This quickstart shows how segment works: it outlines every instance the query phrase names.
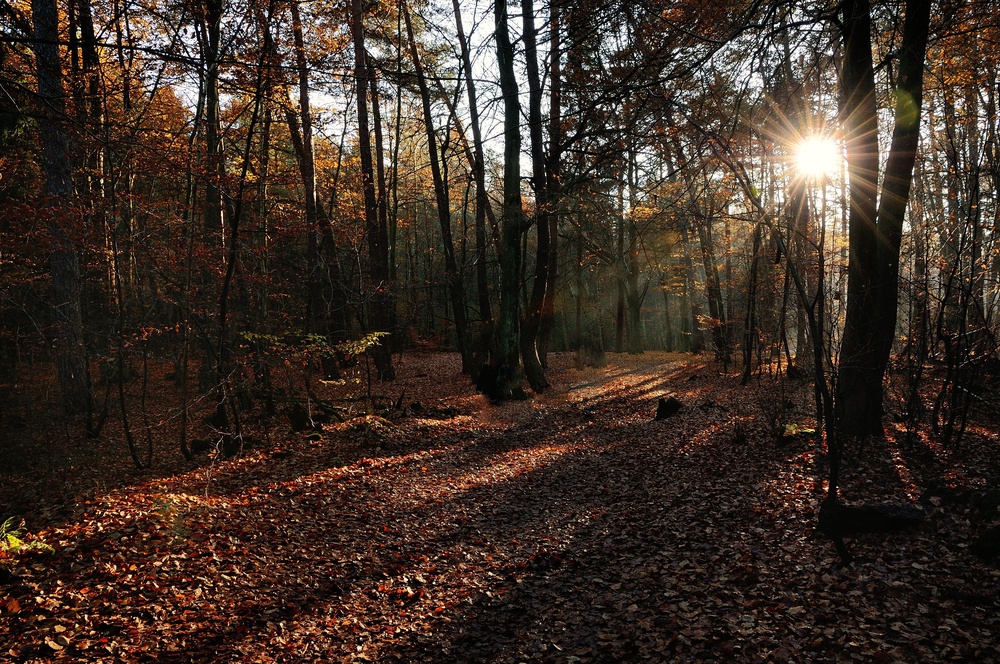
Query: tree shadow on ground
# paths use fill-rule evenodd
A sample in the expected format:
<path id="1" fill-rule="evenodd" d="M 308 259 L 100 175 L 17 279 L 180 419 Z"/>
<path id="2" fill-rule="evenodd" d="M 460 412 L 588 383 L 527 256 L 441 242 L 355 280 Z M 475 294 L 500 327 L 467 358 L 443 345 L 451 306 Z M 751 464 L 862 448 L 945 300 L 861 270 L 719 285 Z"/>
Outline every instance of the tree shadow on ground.
<path id="1" fill-rule="evenodd" d="M 30 580 L 19 594 L 60 592 L 71 600 L 50 609 L 46 620 L 65 619 L 64 610 L 79 609 L 80 633 L 106 640 L 99 655 L 163 661 L 250 661 L 287 658 L 298 661 L 561 662 L 779 659 L 808 651 L 820 659 L 879 653 L 890 659 L 922 659 L 911 639 L 878 620 L 916 602 L 953 620 L 982 624 L 976 609 L 935 599 L 917 578 L 903 547 L 863 542 L 860 558 L 880 556 L 860 573 L 835 569 L 832 548 L 813 538 L 812 464 L 805 454 L 764 437 L 734 437 L 734 414 L 723 408 L 688 407 L 669 421 L 652 422 L 652 396 L 665 385 L 646 375 L 604 393 L 596 410 L 582 412 L 580 401 L 524 407 L 515 425 L 458 432 L 430 446 L 381 451 L 342 470 L 323 462 L 322 455 L 289 469 L 288 479 L 265 486 L 258 478 L 206 499 L 193 495 L 145 496 L 145 510 L 132 508 L 117 531 L 83 535 L 51 561 L 54 573 Z M 680 396 L 689 404 L 726 397 L 692 385 Z M 955 652 L 973 653 L 983 642 L 971 639 Z M 958 578 L 956 593 L 973 587 L 973 580 Z M 944 633 L 931 635 L 932 643 L 948 643 Z M 83 588 L 100 589 L 99 602 Z M 25 623 L 26 639 L 38 629 Z"/>

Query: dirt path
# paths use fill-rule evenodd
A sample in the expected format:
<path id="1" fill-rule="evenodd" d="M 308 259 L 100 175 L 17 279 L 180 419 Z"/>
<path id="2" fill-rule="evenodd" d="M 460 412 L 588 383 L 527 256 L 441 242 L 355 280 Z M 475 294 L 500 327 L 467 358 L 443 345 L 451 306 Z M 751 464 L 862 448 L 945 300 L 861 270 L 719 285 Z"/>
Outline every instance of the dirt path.
<path id="1" fill-rule="evenodd" d="M 733 434 L 768 394 L 752 396 L 688 358 L 645 355 L 599 371 L 577 372 L 561 357 L 552 393 L 528 402 L 493 406 L 474 394 L 418 389 L 447 368 L 423 359 L 404 369 L 399 386 L 458 413 L 446 419 L 407 417 L 394 426 L 375 420 L 345 424 L 321 441 L 293 440 L 240 460 L 178 476 L 111 493 L 96 501 L 80 521 L 40 533 L 57 553 L 21 561 L 19 578 L 0 595 L 0 657 L 108 661 L 290 661 L 519 662 L 838 660 L 886 661 L 997 660 L 997 570 L 977 563 L 940 532 L 953 524 L 943 517 L 919 533 L 853 543 L 861 561 L 853 570 L 838 570 L 830 545 L 813 538 L 812 450 L 805 444 L 779 445 L 748 423 L 746 441 Z M 680 414 L 664 422 L 652 421 L 656 398 L 671 393 L 686 403 Z"/>

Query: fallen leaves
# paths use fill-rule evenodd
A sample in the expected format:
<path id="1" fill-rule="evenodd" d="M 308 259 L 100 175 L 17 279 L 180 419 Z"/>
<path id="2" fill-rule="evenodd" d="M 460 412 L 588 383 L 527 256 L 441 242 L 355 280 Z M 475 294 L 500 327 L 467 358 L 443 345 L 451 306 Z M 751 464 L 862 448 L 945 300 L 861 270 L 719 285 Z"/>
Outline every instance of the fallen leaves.
<path id="1" fill-rule="evenodd" d="M 754 430 L 753 405 L 765 399 L 685 357 L 648 355 L 599 370 L 573 371 L 570 357 L 554 356 L 553 390 L 529 402 L 494 406 L 471 393 L 452 358 L 428 357 L 411 367 L 421 382 L 452 393 L 421 394 L 421 417 L 329 425 L 322 440 L 274 440 L 289 455 L 279 459 L 264 451 L 214 465 L 209 481 L 203 469 L 93 496 L 83 513 L 39 533 L 57 552 L 26 561 L 0 597 L 0 651 L 15 659 L 234 661 L 421 661 L 570 662 L 708 660 L 858 659 L 864 661 L 997 660 L 997 571 L 968 555 L 972 512 L 934 501 L 928 525 L 914 534 L 856 539 L 857 567 L 840 570 L 829 543 L 815 538 L 815 463 L 809 441 L 775 441 L 765 428 Z M 689 408 L 662 422 L 651 421 L 656 400 L 668 390 L 686 403 L 726 403 L 726 408 Z M 862 464 L 850 481 L 882 498 L 892 465 Z M 911 492 L 921 469 L 914 466 L 904 487 L 896 478 L 895 494 Z M 970 465 L 961 471 L 972 476 L 985 468 Z M 736 422 L 750 435 L 734 439 Z"/>

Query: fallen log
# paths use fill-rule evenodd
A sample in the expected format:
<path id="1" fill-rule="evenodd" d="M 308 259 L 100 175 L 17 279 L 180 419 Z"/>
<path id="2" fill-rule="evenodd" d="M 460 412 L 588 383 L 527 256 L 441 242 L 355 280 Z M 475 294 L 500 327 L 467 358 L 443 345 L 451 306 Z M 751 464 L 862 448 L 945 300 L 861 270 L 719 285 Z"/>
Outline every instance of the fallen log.
<path id="1" fill-rule="evenodd" d="M 925 512 L 919 507 L 912 504 L 878 504 L 853 506 L 846 505 L 836 498 L 826 498 L 820 506 L 818 521 L 818 530 L 832 540 L 842 561 L 846 565 L 852 562 L 853 558 L 843 541 L 843 537 L 869 533 L 891 533 L 918 526 L 925 518 Z"/>

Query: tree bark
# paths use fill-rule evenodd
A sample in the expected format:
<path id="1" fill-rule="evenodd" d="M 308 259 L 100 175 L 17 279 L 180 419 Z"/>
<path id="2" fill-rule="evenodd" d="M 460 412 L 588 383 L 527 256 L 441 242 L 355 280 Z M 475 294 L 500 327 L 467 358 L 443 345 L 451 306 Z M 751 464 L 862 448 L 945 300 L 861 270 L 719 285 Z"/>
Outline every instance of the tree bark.
<path id="1" fill-rule="evenodd" d="M 549 219 L 550 207 L 542 131 L 541 97 L 542 93 L 537 54 L 537 32 L 534 22 L 534 9 L 532 0 L 521 0 L 523 29 L 529 100 L 528 117 L 532 171 L 531 182 L 535 199 L 536 256 L 534 278 L 521 333 L 520 343 L 525 375 L 531 388 L 537 393 L 544 391 L 549 385 L 542 366 L 537 346 L 547 288 L 549 283 L 549 270 L 554 267 L 549 265 L 551 240 Z"/>
<path id="2" fill-rule="evenodd" d="M 51 236 L 50 263 L 51 286 L 49 297 L 52 306 L 58 378 L 64 407 L 68 414 L 90 414 L 94 408 L 85 342 L 80 294 L 82 282 L 73 228 L 76 214 L 72 206 L 73 180 L 68 141 L 63 124 L 66 114 L 66 104 L 58 46 L 58 15 L 55 0 L 32 0 L 38 91 L 40 103 L 39 125 L 47 201 L 48 227 Z"/>
<path id="3" fill-rule="evenodd" d="M 368 110 L 367 92 L 369 83 L 368 59 L 365 47 L 363 20 L 364 4 L 362 0 L 352 0 L 352 32 L 356 78 L 357 110 L 359 134 L 359 154 L 362 176 L 365 218 L 369 252 L 369 273 L 372 289 L 369 311 L 371 326 L 375 331 L 390 333 L 392 298 L 390 293 L 388 255 L 388 229 L 379 224 L 378 205 L 376 194 Z M 371 348 L 379 379 L 385 381 L 395 378 L 389 345 L 384 340 Z"/>
<path id="4" fill-rule="evenodd" d="M 414 36 L 410 14 L 405 3 L 401 3 L 407 34 L 412 62 L 415 70 L 420 94 L 435 198 L 444 251 L 446 277 L 455 321 L 457 344 L 462 360 L 463 373 L 470 374 L 474 373 L 473 360 L 469 343 L 465 295 L 463 285 L 463 279 L 456 260 L 451 225 L 450 202 L 438 157 L 437 137 L 433 125 L 433 120 L 429 90 Z M 440 158 L 444 161 L 444 153 Z"/>
<path id="5" fill-rule="evenodd" d="M 502 400 L 524 398 L 522 383 L 523 375 L 520 359 L 520 314 L 521 240 L 525 227 L 520 188 L 520 112 L 519 91 L 514 69 L 514 50 L 510 38 L 506 0 L 494 2 L 495 36 L 500 84 L 504 107 L 504 177 L 501 222 L 501 281 L 499 313 L 494 338 L 490 372 L 495 374 L 494 385 L 488 390 L 494 398 Z"/>
<path id="6" fill-rule="evenodd" d="M 879 163 L 876 96 L 872 61 L 871 12 L 868 0 L 847 0 L 843 6 L 844 59 L 842 68 L 844 129 L 846 134 L 850 189 L 848 302 L 838 386 L 837 419 L 842 435 L 882 435 L 882 382 L 894 338 L 897 315 L 899 262 L 902 226 L 910 190 L 920 124 L 924 59 L 929 28 L 930 0 L 907 0 L 901 46 L 893 133 L 880 196 L 878 190 Z"/>

